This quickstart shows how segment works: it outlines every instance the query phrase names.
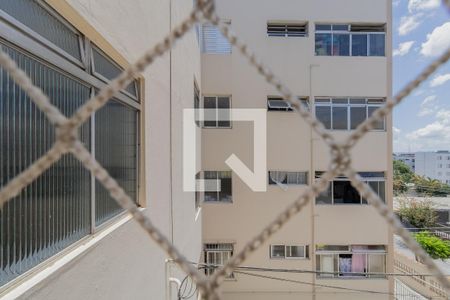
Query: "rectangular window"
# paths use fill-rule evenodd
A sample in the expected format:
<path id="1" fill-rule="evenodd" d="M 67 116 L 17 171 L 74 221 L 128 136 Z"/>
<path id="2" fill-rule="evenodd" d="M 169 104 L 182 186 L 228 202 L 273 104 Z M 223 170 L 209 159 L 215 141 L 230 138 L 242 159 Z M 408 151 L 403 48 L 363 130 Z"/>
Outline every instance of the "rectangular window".
<path id="1" fill-rule="evenodd" d="M 281 97 L 275 96 L 268 96 L 267 99 L 267 107 L 268 111 L 281 111 L 288 112 L 293 111 L 293 109 L 289 101 L 286 100 Z M 309 111 L 309 101 L 308 97 L 298 97 L 296 98 L 300 103 L 300 104 L 305 110 Z"/>
<path id="2" fill-rule="evenodd" d="M 317 119 L 322 122 L 326 129 L 337 130 L 353 130 L 355 129 L 368 118 L 385 103 L 385 99 L 357 98 L 315 98 L 315 114 Z M 385 119 L 376 122 L 373 130 L 385 130 Z"/>
<path id="3" fill-rule="evenodd" d="M 204 202 L 221 202 L 232 203 L 232 182 L 231 171 L 204 171 L 204 180 L 212 180 L 209 182 L 216 182 L 217 184 L 216 188 L 208 188 L 204 195 Z"/>
<path id="4" fill-rule="evenodd" d="M 210 54 L 230 54 L 232 51 L 232 46 L 226 38 L 222 33 L 219 28 L 212 24 L 208 23 L 204 23 L 202 27 L 202 52 Z M 222 23 L 230 25 L 232 23 L 228 21 L 225 21 Z"/>
<path id="5" fill-rule="evenodd" d="M 347 178 L 343 176 L 339 176 L 332 181 L 327 189 L 316 197 L 316 204 L 321 205 L 325 204 L 330 205 L 357 204 L 367 204 L 367 200 L 363 198 L 351 184 Z M 369 185 L 376 194 L 385 202 L 385 180 L 383 172 L 360 172 L 359 175 L 363 178 L 363 182 Z M 316 172 L 316 179 L 321 176 L 322 172 Z"/>
<path id="6" fill-rule="evenodd" d="M 95 76 L 104 81 L 108 82 L 116 78 L 122 73 L 124 69 L 117 64 L 106 54 L 93 44 L 92 49 L 92 71 Z M 138 94 L 138 81 L 134 79 L 124 90 L 137 101 L 139 101 Z"/>
<path id="7" fill-rule="evenodd" d="M 200 208 L 201 206 L 201 201 L 202 203 L 201 197 L 202 199 L 202 194 L 199 190 L 199 187 L 197 186 L 199 178 L 200 180 L 201 178 L 201 172 L 198 172 L 195 177 L 196 179 L 196 184 L 195 201 L 195 206 L 196 210 Z"/>
<path id="8" fill-rule="evenodd" d="M 218 243 L 214 244 L 204 244 L 204 254 L 205 264 L 209 265 L 205 270 L 205 275 L 212 275 L 216 268 L 222 266 L 228 262 L 233 255 L 233 251 L 234 245 L 230 243 Z M 229 274 L 227 278 L 232 278 L 234 274 Z"/>
<path id="9" fill-rule="evenodd" d="M 309 246 L 307 245 L 270 245 L 270 258 L 273 259 L 305 259 L 309 258 Z"/>
<path id="10" fill-rule="evenodd" d="M 204 115 L 203 128 L 231 128 L 231 117 L 230 113 L 231 105 L 231 96 L 203 96 L 203 103 Z"/>
<path id="11" fill-rule="evenodd" d="M 268 97 L 267 102 L 268 111 L 293 111 L 293 110 L 290 103 L 282 98 L 280 97 Z"/>
<path id="12" fill-rule="evenodd" d="M 0 287 L 14 279 L 88 235 L 101 225 L 124 211 L 99 183 L 93 184 L 92 174 L 72 155 L 66 154 L 0 210 Z M 32 82 L 44 92 L 64 115 L 71 116 L 108 81 L 108 64 L 102 64 L 101 58 L 116 66 L 103 52 L 42 1 L 18 0 L 0 1 L 3 23 L 9 31 L 0 30 L 0 46 L 30 78 Z M 137 87 L 134 92 L 119 93 L 79 128 L 79 139 L 133 200 L 138 202 L 139 130 L 140 109 L 139 96 Z M 26 92 L 17 85 L 5 69 L 0 67 L 0 186 L 4 186 L 51 148 L 54 142 L 55 128 L 30 99 Z M 86 59 L 83 54 L 96 52 L 96 56 Z M 51 59 L 56 52 L 61 63 L 57 63 Z M 95 66 L 96 74 L 91 66 Z"/>
<path id="13" fill-rule="evenodd" d="M 277 171 L 269 171 L 269 185 L 276 185 L 280 184 L 285 185 L 307 185 L 308 183 L 308 172 L 299 172 Z"/>
<path id="14" fill-rule="evenodd" d="M 70 59 L 74 59 L 78 62 L 82 63 L 82 56 L 81 52 L 83 47 L 81 34 L 68 23 L 52 9 L 43 3 L 27 0 L 1 0 L 0 9 L 11 16 L 19 23 L 43 38 L 37 40 L 46 45 L 51 43 L 58 48 L 53 47 L 56 52 L 70 55 Z M 37 38 L 36 35 L 31 33 L 33 37 Z"/>
<path id="15" fill-rule="evenodd" d="M 355 24 L 349 25 L 336 25 L 316 24 L 315 41 L 315 54 L 319 56 L 385 56 L 385 25 L 359 25 Z"/>
<path id="16" fill-rule="evenodd" d="M 273 37 L 303 37 L 307 36 L 307 30 L 308 24 L 306 23 L 273 23 L 269 22 L 267 25 L 267 32 L 268 36 Z"/>
<path id="17" fill-rule="evenodd" d="M 384 245 L 363 245 L 341 246 L 324 245 L 316 248 L 316 269 L 318 278 L 353 278 L 357 279 L 366 278 L 386 278 L 386 249 Z"/>

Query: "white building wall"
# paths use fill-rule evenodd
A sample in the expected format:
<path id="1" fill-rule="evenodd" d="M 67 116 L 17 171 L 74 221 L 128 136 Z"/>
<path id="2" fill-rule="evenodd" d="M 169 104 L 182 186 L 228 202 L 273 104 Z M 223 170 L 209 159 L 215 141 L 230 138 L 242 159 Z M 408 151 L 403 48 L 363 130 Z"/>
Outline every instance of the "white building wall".
<path id="1" fill-rule="evenodd" d="M 416 167 L 415 172 L 416 174 L 434 179 L 437 179 L 444 183 L 450 184 L 450 153 L 446 151 L 440 151 L 436 152 L 416 152 Z"/>
<path id="2" fill-rule="evenodd" d="M 348 0 L 344 6 L 338 1 L 327 0 L 289 1 L 256 0 L 252 1 L 223 0 L 216 3 L 219 16 L 223 19 L 231 21 L 231 28 L 284 83 L 298 96 L 318 97 L 322 96 L 375 97 L 389 98 L 391 93 L 390 1 Z M 353 245 L 366 244 L 388 245 L 388 252 L 392 253 L 392 236 L 385 221 L 370 206 L 318 206 L 311 201 L 274 236 L 246 259 L 243 265 L 273 268 L 285 268 L 314 270 L 315 244 Z M 233 173 L 233 203 L 203 203 L 204 224 L 203 229 L 203 243 L 234 243 L 235 251 L 239 250 L 288 205 L 296 200 L 305 186 L 290 186 L 286 192 L 276 186 L 268 186 L 267 192 L 252 192 L 238 176 Z M 314 172 L 326 170 L 330 162 L 329 148 L 296 113 L 269 111 L 267 115 L 267 170 L 308 171 L 312 181 Z M 233 49 L 231 55 L 202 54 L 202 79 L 204 95 L 232 95 L 232 108 L 267 108 L 267 96 L 279 94 L 237 50 Z M 253 299 L 313 299 L 313 283 L 334 285 L 387 292 L 393 291 L 393 280 L 348 280 L 316 279 L 314 274 L 269 274 L 262 275 L 277 276 L 312 283 L 304 285 L 236 274 L 236 280 L 226 280 L 223 286 L 225 298 L 230 300 Z M 315 22 L 332 23 L 387 23 L 386 44 L 386 57 L 335 57 L 314 55 L 314 26 Z M 253 164 L 253 131 L 250 123 L 234 122 L 231 129 L 204 129 L 202 137 L 202 170 L 229 170 L 225 161 L 231 154 L 235 154 L 251 169 Z M 391 190 L 392 120 L 388 117 L 385 132 L 369 132 L 352 150 L 352 164 L 357 171 L 381 171 L 386 173 L 386 190 Z M 309 37 L 294 38 L 267 37 L 267 21 L 274 21 L 309 22 Z M 311 259 L 281 260 L 269 258 L 269 244 L 311 245 Z M 315 299 L 350 299 L 348 294 L 330 296 L 325 289 L 317 288 Z M 340 142 L 349 136 L 349 131 L 332 131 L 333 136 Z M 364 295 L 364 299 L 388 299 L 389 295 Z M 387 192 L 387 204 L 392 205 L 392 195 Z M 391 258 L 388 254 L 388 271 Z"/>

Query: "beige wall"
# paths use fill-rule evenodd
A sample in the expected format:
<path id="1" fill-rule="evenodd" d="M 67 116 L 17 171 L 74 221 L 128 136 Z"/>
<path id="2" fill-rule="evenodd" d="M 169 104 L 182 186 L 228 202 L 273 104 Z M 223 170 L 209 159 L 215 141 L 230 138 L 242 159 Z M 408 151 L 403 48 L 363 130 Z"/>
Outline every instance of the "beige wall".
<path id="1" fill-rule="evenodd" d="M 232 29 L 283 82 L 298 96 L 358 96 L 391 98 L 390 0 L 350 0 L 340 1 L 320 0 L 296 1 L 292 0 L 280 1 L 260 0 L 254 1 L 222 0 L 216 2 L 218 13 L 223 19 L 230 20 Z M 317 206 L 309 204 L 267 243 L 248 258 L 243 265 L 313 270 L 314 257 L 308 260 L 269 260 L 269 244 L 309 244 L 313 250 L 315 244 L 375 244 L 392 245 L 392 238 L 385 222 L 370 206 Z M 239 250 L 285 207 L 296 199 L 304 187 L 290 187 L 286 192 L 275 186 L 269 186 L 266 193 L 253 193 L 233 172 L 233 204 L 205 203 L 203 209 L 203 242 L 235 242 L 235 252 Z M 328 148 L 297 114 L 282 112 L 267 112 L 267 170 L 306 171 L 310 173 L 326 170 L 330 160 Z M 202 54 L 202 92 L 206 95 L 232 95 L 232 108 L 267 108 L 266 96 L 280 94 L 268 84 L 234 47 L 232 55 Z M 389 23 L 386 38 L 386 57 L 322 57 L 314 55 L 314 22 L 337 23 Z M 253 163 L 252 124 L 234 122 L 232 129 L 204 129 L 202 135 L 202 170 L 229 170 L 224 161 L 233 153 L 251 168 Z M 227 299 L 308 299 L 313 291 L 311 286 L 250 277 L 237 274 L 237 280 L 226 281 L 223 288 Z M 387 121 L 387 132 L 369 132 L 352 151 L 353 166 L 358 171 L 384 171 L 389 180 L 391 176 L 390 155 L 392 151 L 391 132 L 392 123 L 390 116 Z M 263 273 L 269 275 L 312 282 L 385 292 L 392 291 L 392 284 L 387 280 L 315 280 L 314 276 L 307 274 L 297 275 Z M 270 21 L 309 21 L 309 36 L 297 38 L 267 37 L 266 24 Z M 317 288 L 317 299 L 369 299 L 388 299 L 389 295 L 354 294 L 350 293 L 334 294 L 335 290 Z M 342 142 L 350 133 L 335 131 L 333 135 Z M 392 204 L 390 192 L 388 192 L 388 205 Z"/>
<path id="2" fill-rule="evenodd" d="M 178 43 L 171 53 L 159 58 L 144 72 L 145 88 L 144 110 L 142 114 L 145 119 L 145 164 L 141 165 L 145 172 L 145 183 L 146 193 L 144 201 L 146 208 L 145 213 L 173 242 L 189 260 L 198 261 L 201 253 L 201 218 L 196 216 L 193 193 L 183 193 L 181 187 L 181 159 L 182 155 L 181 138 L 181 118 L 182 108 L 193 107 L 193 90 L 194 76 L 200 86 L 200 57 L 195 32 L 191 31 Z M 166 254 L 131 220 L 105 238 L 89 251 L 35 288 L 24 295 L 22 299 L 164 299 L 166 279 L 164 272 Z M 172 27 L 188 16 L 192 6 L 192 1 L 176 2 L 171 8 L 170 0 L 136 0 L 132 1 L 110 0 L 67 0 L 70 5 L 81 17 L 80 23 L 87 22 L 103 38 L 129 63 L 133 62 L 148 49 L 164 38 Z M 177 273 L 173 275 L 183 280 L 182 274 Z M 63 15 L 70 12 L 60 11 Z M 56 0 L 59 4 L 64 1 Z"/>

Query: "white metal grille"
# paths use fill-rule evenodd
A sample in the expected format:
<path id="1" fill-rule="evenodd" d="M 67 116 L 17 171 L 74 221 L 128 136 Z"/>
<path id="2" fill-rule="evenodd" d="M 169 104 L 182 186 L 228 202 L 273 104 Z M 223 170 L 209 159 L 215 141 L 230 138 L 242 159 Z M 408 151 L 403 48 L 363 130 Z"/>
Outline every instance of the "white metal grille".
<path id="1" fill-rule="evenodd" d="M 370 188 L 352 168 L 350 150 L 358 141 L 399 103 L 441 66 L 450 59 L 450 49 L 432 63 L 392 99 L 390 99 L 352 132 L 345 142 L 339 144 L 319 121 L 301 106 L 292 93 L 249 49 L 250 48 L 231 32 L 228 25 L 220 22 L 220 18 L 215 12 L 213 0 L 197 0 L 195 8 L 187 19 L 179 25 L 161 42 L 148 51 L 134 64 L 129 67 L 95 96 L 90 99 L 69 118 L 65 117 L 49 100 L 42 90 L 34 86 L 29 78 L 3 50 L 0 51 L 0 64 L 22 88 L 56 128 L 54 145 L 39 159 L 0 189 L 0 207 L 13 198 L 25 187 L 32 182 L 61 158 L 63 154 L 70 152 L 90 170 L 118 203 L 127 210 L 149 235 L 195 282 L 204 299 L 221 299 L 219 289 L 223 279 L 245 260 L 251 254 L 282 228 L 290 219 L 301 211 L 311 200 L 327 188 L 329 181 L 339 174 L 347 176 L 358 191 L 390 225 L 394 233 L 402 237 L 406 244 L 423 262 L 435 276 L 446 291 L 450 292 L 450 283 L 434 262 L 416 242 L 412 236 L 402 225 L 396 216 Z M 252 239 L 221 268 L 208 278 L 200 271 L 196 269 L 151 221 L 138 208 L 134 202 L 100 164 L 95 159 L 78 138 L 78 130 L 90 117 L 93 113 L 105 105 L 113 95 L 126 87 L 131 81 L 157 58 L 169 50 L 175 42 L 190 30 L 201 20 L 205 20 L 218 27 L 225 38 L 240 51 L 268 82 L 273 85 L 278 91 L 325 142 L 329 146 L 332 159 L 329 168 L 322 176 L 303 191 L 296 201 L 291 204 L 274 220 Z M 444 0 L 446 4 L 450 9 L 450 0 Z"/>

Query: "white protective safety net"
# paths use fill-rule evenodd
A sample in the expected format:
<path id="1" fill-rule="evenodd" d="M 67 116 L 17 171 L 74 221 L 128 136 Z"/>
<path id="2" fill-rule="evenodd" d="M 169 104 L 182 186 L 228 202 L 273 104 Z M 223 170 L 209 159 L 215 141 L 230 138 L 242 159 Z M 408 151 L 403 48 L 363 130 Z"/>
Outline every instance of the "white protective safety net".
<path id="1" fill-rule="evenodd" d="M 417 243 L 412 236 L 402 225 L 396 216 L 370 187 L 364 183 L 352 167 L 350 150 L 356 143 L 397 105 L 441 66 L 450 59 L 450 49 L 448 49 L 396 95 L 390 99 L 367 120 L 357 127 L 343 143 L 338 143 L 319 121 L 299 103 L 288 88 L 252 53 L 247 45 L 231 32 L 227 24 L 223 24 L 215 11 L 214 0 L 197 0 L 195 7 L 187 19 L 179 25 L 161 42 L 156 45 L 96 95 L 90 99 L 69 118 L 65 117 L 49 100 L 42 90 L 36 87 L 27 76 L 6 53 L 0 50 L 0 64 L 10 75 L 47 117 L 56 129 L 56 141 L 49 151 L 6 185 L 0 191 L 0 208 L 16 196 L 28 185 L 35 180 L 66 153 L 72 153 L 99 181 L 122 207 L 127 210 L 149 235 L 167 254 L 195 283 L 204 299 L 221 299 L 219 288 L 224 278 L 245 261 L 247 257 L 278 231 L 316 196 L 326 189 L 330 181 L 338 175 L 342 174 L 348 177 L 352 184 L 386 221 L 392 229 L 421 260 L 436 277 L 445 291 L 450 292 L 450 282 L 429 256 Z M 323 140 L 329 147 L 331 155 L 331 162 L 326 172 L 306 189 L 295 201 L 288 206 L 258 234 L 252 239 L 222 267 L 218 269 L 209 277 L 190 263 L 159 229 L 154 226 L 151 220 L 140 211 L 134 202 L 82 144 L 78 138 L 78 130 L 83 123 L 89 120 L 91 115 L 102 107 L 117 93 L 128 86 L 128 84 L 157 58 L 166 52 L 197 23 L 206 21 L 216 25 L 233 46 L 237 48 L 268 82 L 276 88 L 280 93 Z M 446 7 L 450 9 L 450 0 L 444 0 Z"/>

